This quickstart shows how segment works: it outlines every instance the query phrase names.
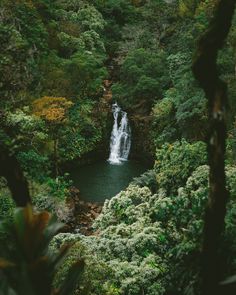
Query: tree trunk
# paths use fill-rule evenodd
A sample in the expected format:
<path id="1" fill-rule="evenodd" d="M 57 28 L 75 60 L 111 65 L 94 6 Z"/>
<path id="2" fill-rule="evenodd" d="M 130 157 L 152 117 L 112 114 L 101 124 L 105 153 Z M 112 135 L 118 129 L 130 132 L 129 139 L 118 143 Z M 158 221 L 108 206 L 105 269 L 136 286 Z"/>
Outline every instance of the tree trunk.
<path id="1" fill-rule="evenodd" d="M 28 186 L 27 180 L 24 176 L 20 166 L 15 156 L 9 154 L 9 151 L 1 147 L 0 152 L 0 175 L 6 178 L 7 182 L 13 198 L 17 206 L 23 207 L 27 205 L 27 204 L 31 202 Z"/>
<path id="2" fill-rule="evenodd" d="M 54 170 L 55 176 L 56 178 L 59 176 L 59 172 L 58 157 L 58 139 L 54 139 Z"/>
<path id="3" fill-rule="evenodd" d="M 208 155 L 208 160 L 210 168 L 209 183 L 210 188 L 208 205 L 207 205 L 205 218 L 202 257 L 202 286 L 201 295 L 211 295 L 220 294 L 218 284 L 220 279 L 221 265 L 222 261 L 219 252 L 220 240 L 224 227 L 224 220 L 226 212 L 226 208 L 228 197 L 228 192 L 226 188 L 225 165 L 226 119 L 227 99 L 227 85 L 219 77 L 217 67 L 217 56 L 218 52 L 222 47 L 230 29 L 235 5 L 235 0 L 220 0 L 217 5 L 215 15 L 210 25 L 209 29 L 200 40 L 196 58 L 193 64 L 193 72 L 200 85 L 204 89 L 208 102 L 209 130 L 207 141 Z"/>

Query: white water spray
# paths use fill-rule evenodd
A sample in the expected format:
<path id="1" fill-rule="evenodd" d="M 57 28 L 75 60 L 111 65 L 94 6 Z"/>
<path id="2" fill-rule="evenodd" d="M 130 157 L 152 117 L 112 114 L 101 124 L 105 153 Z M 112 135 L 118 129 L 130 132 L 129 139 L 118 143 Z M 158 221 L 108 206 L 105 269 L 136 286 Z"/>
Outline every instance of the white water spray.
<path id="1" fill-rule="evenodd" d="M 112 109 L 114 120 L 113 129 L 111 134 L 110 145 L 110 155 L 108 161 L 112 164 L 119 164 L 123 162 L 121 161 L 127 161 L 128 159 L 129 154 L 131 145 L 131 129 L 128 122 L 127 113 L 121 110 L 117 103 L 116 103 L 112 105 Z"/>

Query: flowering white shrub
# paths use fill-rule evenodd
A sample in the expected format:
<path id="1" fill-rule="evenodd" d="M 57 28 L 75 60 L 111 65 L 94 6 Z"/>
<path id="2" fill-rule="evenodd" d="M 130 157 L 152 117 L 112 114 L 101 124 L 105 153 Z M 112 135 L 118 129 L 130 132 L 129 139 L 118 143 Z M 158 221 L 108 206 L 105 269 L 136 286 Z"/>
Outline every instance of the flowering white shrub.
<path id="1" fill-rule="evenodd" d="M 152 219 L 156 206 L 160 205 L 160 207 L 163 212 L 169 208 L 171 199 L 159 197 L 156 193 L 154 196 L 148 188 L 131 185 L 124 191 L 123 191 L 109 201 L 106 201 L 101 214 L 95 222 L 94 227 L 101 232 L 98 237 L 91 246 L 108 264 L 114 271 L 114 275 L 116 283 L 122 294 L 127 294 L 131 295 L 140 294 L 148 294 L 153 295 L 164 294 L 165 290 L 165 277 L 169 271 L 166 261 L 163 257 L 168 245 L 164 228 L 161 221 Z"/>
<path id="2" fill-rule="evenodd" d="M 147 214 L 143 214 L 148 210 L 149 200 L 152 196 L 151 191 L 146 187 L 139 188 L 138 186 L 130 185 L 126 190 L 121 192 L 110 200 L 106 200 L 105 204 L 104 204 L 102 212 L 98 218 L 95 222 L 94 226 L 95 228 L 104 229 L 111 225 L 115 225 L 121 223 L 131 224 L 143 217 Z"/>

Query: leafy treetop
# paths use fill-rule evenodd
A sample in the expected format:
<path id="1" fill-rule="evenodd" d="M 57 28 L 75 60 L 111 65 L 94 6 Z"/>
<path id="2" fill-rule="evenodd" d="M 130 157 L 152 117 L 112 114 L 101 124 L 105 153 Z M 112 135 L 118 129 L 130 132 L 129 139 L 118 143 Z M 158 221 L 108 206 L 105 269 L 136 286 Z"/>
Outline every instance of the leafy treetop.
<path id="1" fill-rule="evenodd" d="M 61 123 L 66 119 L 66 112 L 73 104 L 72 102 L 63 97 L 53 97 L 45 96 L 41 98 L 34 101 L 34 113 L 35 115 L 40 117 L 47 121 L 47 122 L 56 124 Z"/>

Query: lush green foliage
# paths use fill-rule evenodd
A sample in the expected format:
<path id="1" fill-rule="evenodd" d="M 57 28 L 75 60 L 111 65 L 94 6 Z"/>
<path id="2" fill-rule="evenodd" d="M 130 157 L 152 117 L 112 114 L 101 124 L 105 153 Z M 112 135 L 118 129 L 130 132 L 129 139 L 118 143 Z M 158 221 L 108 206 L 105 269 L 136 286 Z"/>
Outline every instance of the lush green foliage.
<path id="1" fill-rule="evenodd" d="M 42 181 L 45 176 L 51 175 L 56 162 L 60 166 L 63 162 L 77 158 L 94 149 L 103 140 L 104 120 L 104 114 L 95 112 L 103 93 L 103 80 L 108 76 L 104 63 L 106 55 L 102 33 L 106 23 L 101 13 L 91 4 L 81 1 L 75 1 L 71 4 L 64 1 L 57 1 L 51 2 L 46 0 L 38 1 L 21 0 L 16 2 L 12 1 L 1 1 L 0 8 L 3 13 L 0 22 L 0 33 L 2 42 L 0 46 L 1 62 L 0 69 L 1 77 L 0 86 L 1 120 L 0 125 L 1 143 L 8 146 L 16 155 L 30 178 Z M 66 143 L 71 142 L 71 147 Z"/>
<path id="2" fill-rule="evenodd" d="M 191 140 L 203 140 L 206 135 L 206 120 L 207 116 L 206 105 L 206 100 L 203 93 L 198 87 L 191 72 L 192 59 L 198 38 L 206 28 L 214 10 L 215 1 L 161 1 L 135 1 L 135 9 L 136 17 L 125 24 L 121 30 L 122 37 L 120 41 L 116 56 L 119 69 L 117 82 L 113 86 L 114 97 L 135 116 L 139 114 L 151 117 L 153 125 L 149 130 L 152 144 L 159 147 L 166 142 L 172 142 L 182 137 Z M 233 86 L 235 57 L 231 54 L 235 44 L 233 40 L 235 36 L 233 26 L 226 45 L 219 56 L 219 68 L 225 80 L 229 83 L 230 97 L 234 116 L 235 87 Z"/>
<path id="3" fill-rule="evenodd" d="M 4 221 L 2 220 L 8 221 L 12 219 L 13 212 L 15 208 L 15 205 L 10 195 L 9 189 L 7 188 L 7 184 L 5 180 L 6 179 L 0 178 L 0 188 L 1 192 L 0 203 L 0 221 Z"/>
<path id="4" fill-rule="evenodd" d="M 176 290 L 183 292 L 192 289 L 198 292 L 198 261 L 201 249 L 201 241 L 203 225 L 204 208 L 207 200 L 208 190 L 208 166 L 204 165 L 198 167 L 188 178 L 185 184 L 175 194 L 170 196 L 161 187 L 155 195 L 146 187 L 130 186 L 109 201 L 105 202 L 102 213 L 95 222 L 95 229 L 99 231 L 99 236 L 86 237 L 79 235 L 69 235 L 65 234 L 62 238 L 58 236 L 60 243 L 69 239 L 77 241 L 91 253 L 97 257 L 97 261 L 101 260 L 100 265 L 104 264 L 113 271 L 108 278 L 117 289 L 119 294 L 126 294 L 135 295 L 141 292 L 152 295 L 163 294 L 167 291 Z M 228 206 L 228 211 L 226 219 L 226 233 L 222 246 L 228 258 L 235 256 L 235 212 L 236 204 L 234 196 Z M 233 196 L 236 186 L 235 167 L 227 166 L 227 178 L 230 191 Z M 230 259 L 227 269 L 234 269 L 234 259 Z M 67 270 L 66 262 L 62 267 L 63 271 Z M 76 259 L 71 254 L 68 261 Z M 80 252 L 81 246 L 77 246 L 77 251 Z M 101 294 L 111 294 L 107 291 Z M 95 291 L 95 294 L 100 294 L 99 291 Z"/>
<path id="5" fill-rule="evenodd" d="M 0 258 L 0 268 L 2 273 L 1 277 L 0 290 L 1 294 L 14 294 L 18 295 L 29 294 L 43 294 L 48 295 L 56 293 L 52 286 L 52 281 L 55 274 L 57 264 L 60 262 L 68 249 L 68 247 L 60 250 L 52 256 L 48 250 L 48 245 L 57 232 L 61 229 L 63 225 L 57 222 L 46 212 L 42 212 L 38 214 L 33 213 L 32 208 L 28 206 L 29 207 L 17 209 L 13 216 L 13 224 L 6 223 L 2 225 L 5 231 L 9 233 L 12 246 L 6 239 L 1 245 L 1 255 L 4 255 L 4 258 Z M 76 283 L 83 269 L 83 263 L 77 259 L 69 270 L 68 274 L 60 288 L 56 292 L 58 294 L 72 294 Z"/>
<path id="6" fill-rule="evenodd" d="M 74 243 L 69 252 L 64 263 L 60 266 L 57 273 L 54 281 L 54 285 L 58 287 L 62 285 L 67 276 L 67 274 L 70 268 L 74 263 L 74 260 L 81 259 L 85 262 L 85 266 L 80 283 L 77 288 L 76 294 L 104 294 L 116 295 L 120 294 L 119 290 L 115 287 L 114 282 L 114 272 L 111 267 L 109 267 L 107 263 L 99 258 L 96 254 L 96 252 L 93 252 L 81 242 L 81 238 L 79 234 L 59 234 L 51 241 L 50 248 L 53 254 L 58 251 L 62 245 L 69 243 Z"/>
<path id="7" fill-rule="evenodd" d="M 112 89 L 114 95 L 114 99 L 121 102 L 124 106 L 132 108 L 132 106 L 136 104 L 142 100 L 146 100 L 145 101 L 146 106 L 151 105 L 154 100 L 162 97 L 162 90 L 166 87 L 166 83 L 165 79 L 167 75 L 165 72 L 167 68 L 165 64 L 165 58 L 163 52 L 159 52 L 155 53 L 141 48 L 133 51 L 129 54 L 122 65 L 120 76 L 123 81 L 114 85 Z"/>
<path id="8" fill-rule="evenodd" d="M 192 144 L 189 143 L 184 140 L 171 144 L 165 144 L 159 149 L 157 149 L 156 155 L 156 159 L 154 168 L 156 172 L 156 176 L 159 187 L 164 189 L 170 194 L 175 193 L 180 186 L 184 185 L 187 179 L 196 168 L 201 165 L 206 163 L 206 145 L 202 142 L 196 142 Z"/>
<path id="9" fill-rule="evenodd" d="M 105 203 L 101 214 L 94 223 L 95 235 L 86 237 L 80 234 L 59 234 L 48 244 L 59 226 L 54 223 L 45 228 L 49 217 L 45 212 L 35 216 L 29 210 L 24 217 L 20 209 L 14 214 L 15 207 L 4 179 L 0 179 L 0 220 L 5 219 L 6 225 L 0 229 L 0 245 L 4 250 L 5 260 L 0 260 L 4 280 L 0 288 L 0 293 L 9 294 L 50 294 L 52 286 L 60 291 L 68 276 L 73 276 L 70 269 L 79 258 L 85 261 L 84 271 L 74 294 L 105 295 L 159 295 L 174 291 L 183 294 L 198 294 L 198 277 L 204 213 L 208 192 L 208 170 L 204 140 L 207 133 L 207 121 L 206 100 L 193 77 L 191 70 L 192 60 L 198 38 L 207 27 L 214 11 L 216 1 L 184 0 L 175 1 L 159 0 L 54 0 L 1 0 L 0 6 L 0 148 L 5 147 L 16 156 L 28 180 L 33 205 L 37 211 L 49 211 L 68 224 L 74 217 L 72 208 L 68 204 L 72 199 L 70 176 L 62 169 L 70 162 L 79 159 L 86 159 L 90 152 L 103 151 L 108 147 L 107 137 L 112 119 L 109 112 L 111 102 L 116 100 L 128 112 L 132 127 L 133 155 L 143 157 L 147 149 L 155 163 L 153 168 L 131 182 L 128 188 Z M 219 72 L 228 85 L 232 113 L 228 119 L 229 137 L 227 144 L 227 179 L 231 197 L 227 210 L 225 233 L 221 243 L 221 252 L 225 253 L 226 266 L 222 271 L 222 277 L 235 272 L 236 237 L 236 197 L 236 145 L 235 136 L 236 96 L 235 77 L 236 19 L 235 15 L 229 36 L 218 57 Z M 75 242 L 55 274 L 54 264 L 62 245 Z M 32 287 L 35 291 L 13 288 L 12 280 L 20 287 Z M 60 294 L 71 293 L 67 289 L 63 290 Z M 42 284 L 35 284 L 36 276 Z"/>
<path id="10" fill-rule="evenodd" d="M 155 170 L 153 169 L 154 170 L 149 170 L 142 174 L 141 176 L 134 178 L 131 184 L 136 185 L 142 187 L 148 187 L 154 194 L 157 191 L 158 187 L 158 183 L 157 183 Z"/>

